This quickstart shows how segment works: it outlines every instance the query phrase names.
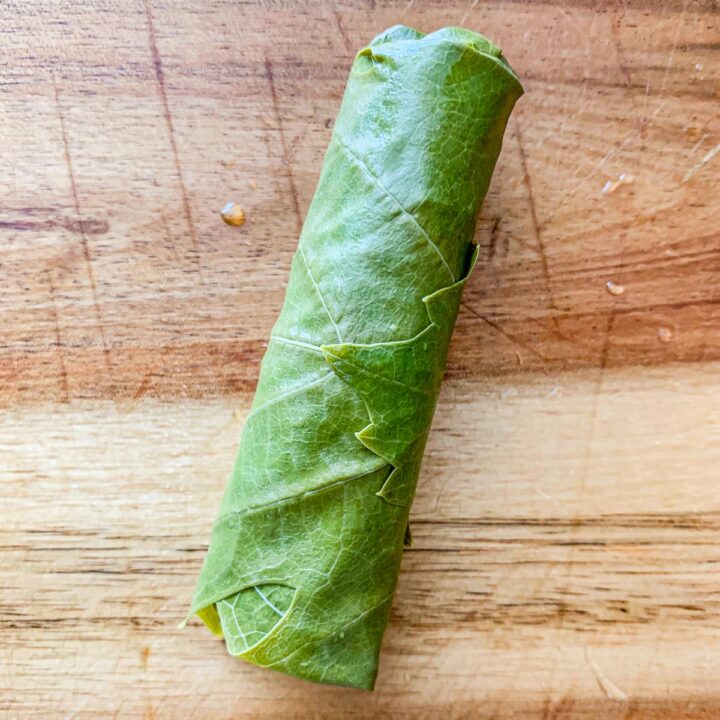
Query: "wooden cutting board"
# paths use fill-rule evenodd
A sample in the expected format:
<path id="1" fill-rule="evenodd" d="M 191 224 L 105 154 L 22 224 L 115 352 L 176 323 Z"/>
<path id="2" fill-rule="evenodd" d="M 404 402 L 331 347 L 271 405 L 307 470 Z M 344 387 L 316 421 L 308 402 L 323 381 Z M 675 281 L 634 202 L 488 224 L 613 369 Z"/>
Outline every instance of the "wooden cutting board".
<path id="1" fill-rule="evenodd" d="M 44 1 L 1 5 L 0 141 L 0 516 L 0 713 L 6 718 L 635 718 L 720 718 L 720 24 L 716 2 L 387 2 L 193 1 Z M 299 228 L 312 195 L 354 51 L 385 27 L 400 21 L 428 31 L 450 23 L 477 29 L 500 43 L 525 85 L 479 225 L 480 264 L 466 291 L 412 518 L 416 547 L 405 554 L 375 694 L 315 686 L 237 662 L 198 624 L 175 630 L 188 605 L 251 397 L 269 330 L 280 307 Z M 249 220 L 242 229 L 225 226 L 216 211 L 229 199 L 242 205 Z"/>

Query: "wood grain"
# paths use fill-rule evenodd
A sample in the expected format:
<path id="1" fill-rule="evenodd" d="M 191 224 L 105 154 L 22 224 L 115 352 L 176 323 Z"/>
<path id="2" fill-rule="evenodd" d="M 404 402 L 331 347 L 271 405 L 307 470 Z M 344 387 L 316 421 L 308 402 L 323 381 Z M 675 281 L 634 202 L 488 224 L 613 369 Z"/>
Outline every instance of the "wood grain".
<path id="1" fill-rule="evenodd" d="M 437 2 L 143 1 L 43 2 L 0 5 L 3 33 L 1 100 L 0 315 L 0 572 L 5 584 L 0 603 L 0 713 L 1 717 L 232 718 L 717 718 L 720 714 L 720 490 L 720 281 L 718 169 L 720 165 L 720 24 L 716 2 Z M 251 396 L 268 334 L 281 303 L 297 233 L 313 192 L 354 50 L 383 28 L 398 21 L 427 30 L 460 22 L 499 41 L 525 85 L 478 228 L 482 261 L 466 292 L 413 516 L 416 547 L 406 553 L 375 694 L 315 686 L 238 663 L 199 626 L 175 630 L 187 606 Z M 241 229 L 225 226 L 217 212 L 228 199 L 241 204 L 249 220 Z M 619 296 L 606 291 L 608 279 L 625 287 Z"/>

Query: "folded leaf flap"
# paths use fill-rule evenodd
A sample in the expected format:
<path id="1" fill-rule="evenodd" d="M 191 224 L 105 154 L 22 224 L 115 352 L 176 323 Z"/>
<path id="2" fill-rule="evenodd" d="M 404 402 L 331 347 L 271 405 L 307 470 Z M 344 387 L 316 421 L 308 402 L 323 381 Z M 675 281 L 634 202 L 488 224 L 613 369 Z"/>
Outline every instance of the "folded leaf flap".
<path id="1" fill-rule="evenodd" d="M 414 545 L 414 540 L 411 527 L 408 522 L 405 533 L 404 540 L 404 548 L 412 548 Z"/>
<path id="2" fill-rule="evenodd" d="M 461 280 L 423 298 L 429 321 L 427 328 L 409 340 L 367 344 L 344 344 L 323 345 L 321 349 L 328 363 L 338 376 L 353 387 L 366 404 L 371 423 L 356 435 L 363 445 L 390 463 L 395 468 L 378 494 L 393 504 L 406 505 L 412 501 L 420 462 L 429 431 L 445 367 L 448 345 L 458 311 L 463 288 L 476 262 L 478 251 L 476 246 L 472 252 L 467 273 Z"/>
<path id="3" fill-rule="evenodd" d="M 240 656 L 248 652 L 271 633 L 276 630 L 289 614 L 298 591 L 293 587 L 277 584 L 262 584 L 245 589 L 220 601 L 215 605 L 230 654 Z"/>
<path id="4" fill-rule="evenodd" d="M 416 52 L 429 45 L 445 42 L 454 43 L 463 48 L 469 48 L 480 54 L 496 60 L 513 80 L 518 97 L 522 94 L 523 88 L 517 76 L 504 58 L 500 47 L 481 34 L 463 27 L 451 26 L 441 28 L 431 33 L 426 34 L 401 24 L 398 24 L 379 34 L 360 52 L 387 44 L 394 45 L 401 53 Z"/>
<path id="5" fill-rule="evenodd" d="M 253 514 L 226 513 L 215 523 L 211 544 L 190 614 L 197 613 L 213 632 L 222 631 L 231 653 L 249 661 L 317 681 L 321 676 L 334 683 L 371 688 L 376 672 L 379 649 L 397 571 L 407 519 L 407 509 L 377 502 L 377 495 L 388 475 L 387 465 L 376 471 L 342 481 L 283 503 L 258 508 Z M 336 669 L 323 665 L 321 648 L 333 647 Z M 305 524 L 307 516 L 313 517 L 314 529 L 308 533 Z"/>
<path id="6" fill-rule="evenodd" d="M 401 24 L 397 24 L 389 28 L 375 37 L 369 44 L 369 46 L 377 46 L 389 42 L 395 42 L 405 40 L 415 40 L 423 38 L 425 34 L 412 28 Z"/>
<path id="7" fill-rule="evenodd" d="M 211 631 L 215 636 L 223 637 L 223 631 L 219 616 L 215 604 L 212 604 L 197 610 L 197 615 Z M 187 617 L 185 621 L 187 623 Z"/>
<path id="8" fill-rule="evenodd" d="M 371 604 L 365 609 L 350 617 L 336 629 L 319 638 L 300 644 L 285 657 L 264 666 L 322 682 L 328 681 L 334 684 L 356 687 L 369 690 L 373 689 L 377 675 L 380 646 L 390 609 L 392 594 Z M 296 668 L 303 668 L 300 673 Z"/>

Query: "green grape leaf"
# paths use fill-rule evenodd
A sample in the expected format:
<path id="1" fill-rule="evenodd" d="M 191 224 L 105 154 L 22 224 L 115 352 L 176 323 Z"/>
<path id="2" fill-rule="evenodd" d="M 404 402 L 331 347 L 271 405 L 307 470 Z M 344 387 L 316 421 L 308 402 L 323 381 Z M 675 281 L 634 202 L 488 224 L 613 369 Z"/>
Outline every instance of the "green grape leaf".
<path id="1" fill-rule="evenodd" d="M 444 371 L 448 349 L 465 282 L 478 255 L 472 240 L 478 212 L 489 185 L 509 115 L 523 89 L 497 47 L 485 38 L 462 28 L 445 28 L 428 35 L 398 25 L 377 36 L 355 59 L 316 191 L 293 260 L 284 306 L 273 330 L 232 476 L 227 486 L 190 612 L 199 615 L 212 631 L 224 637 L 230 653 L 251 662 L 314 681 L 372 689 L 378 670 L 378 659 L 404 545 L 411 542 L 408 516 Z"/>

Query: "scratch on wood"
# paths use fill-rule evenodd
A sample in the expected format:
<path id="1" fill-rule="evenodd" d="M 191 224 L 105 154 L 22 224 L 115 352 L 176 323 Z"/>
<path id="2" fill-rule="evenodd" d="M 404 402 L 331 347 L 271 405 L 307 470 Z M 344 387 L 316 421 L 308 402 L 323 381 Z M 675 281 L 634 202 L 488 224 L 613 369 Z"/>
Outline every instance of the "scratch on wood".
<path id="1" fill-rule="evenodd" d="M 593 392 L 593 402 L 590 417 L 590 424 L 589 439 L 585 450 L 583 471 L 581 477 L 578 505 L 580 505 L 583 499 L 588 472 L 590 457 L 595 435 L 597 428 L 597 415 L 599 400 L 602 394 L 602 388 L 605 372 L 607 368 L 612 332 L 617 314 L 612 310 L 608 316 L 601 350 L 599 367 Z"/>
<path id="2" fill-rule="evenodd" d="M 683 179 L 683 183 L 687 183 L 700 169 L 714 158 L 720 151 L 720 144 L 718 144 L 704 155 L 702 159 L 687 171 Z"/>
<path id="3" fill-rule="evenodd" d="M 592 405 L 590 410 L 588 439 L 584 453 L 583 464 L 575 506 L 575 517 L 579 518 L 585 497 L 592 449 L 597 431 L 597 418 L 603 383 L 608 361 L 612 332 L 617 314 L 611 312 L 608 317 L 600 357 L 599 367 L 593 391 Z M 575 519 L 570 529 L 569 538 L 569 551 L 566 565 L 567 569 L 567 582 L 566 593 L 570 591 L 569 586 L 575 569 L 575 553 L 578 532 L 582 524 L 579 519 Z M 566 611 L 566 607 L 563 603 L 560 608 L 559 617 L 559 629 L 564 628 Z"/>
<path id="4" fill-rule="evenodd" d="M 588 471 L 591 451 L 596 430 L 598 405 L 605 373 L 607 368 L 612 334 L 616 318 L 621 310 L 613 305 L 608 316 L 600 357 L 599 369 L 595 386 L 590 422 L 590 435 L 586 449 L 583 470 L 581 478 L 581 486 L 579 495 L 578 506 L 582 503 Z M 625 253 L 624 244 L 619 253 L 616 272 L 622 267 Z M 572 547 L 570 560 L 572 564 Z"/>
<path id="5" fill-rule="evenodd" d="M 616 312 L 611 312 L 608 317 L 608 321 L 606 327 L 606 331 L 604 336 L 604 340 L 600 358 L 600 380 L 602 380 L 602 375 L 605 371 L 607 367 L 611 336 L 616 316 Z"/>
<path id="6" fill-rule="evenodd" d="M 55 343 L 58 353 L 58 358 L 60 373 L 60 384 L 63 395 L 63 400 L 66 404 L 70 402 L 70 397 L 68 375 L 65 360 L 60 330 L 59 316 L 55 299 L 55 289 L 52 277 L 52 273 L 48 269 L 47 278 L 51 297 L 53 313 L 55 338 Z"/>
<path id="7" fill-rule="evenodd" d="M 598 685 L 608 699 L 620 702 L 626 702 L 628 698 L 627 694 L 622 690 L 604 673 L 595 660 L 593 656 L 591 646 L 586 646 L 585 651 L 586 659 L 595 676 Z"/>
<path id="8" fill-rule="evenodd" d="M 586 40 L 588 36 L 588 31 L 578 25 L 578 24 L 563 4 L 559 4 L 558 9 L 563 16 L 568 25 L 580 40 Z"/>
<path id="9" fill-rule="evenodd" d="M 673 64 L 675 51 L 677 47 L 680 31 L 684 23 L 687 7 L 687 0 L 683 4 L 682 12 L 679 18 L 675 31 L 671 48 L 661 84 L 657 107 L 652 116 L 654 118 L 659 112 L 663 106 L 663 99 L 669 74 Z"/>
<path id="10" fill-rule="evenodd" d="M 277 127 L 280 138 L 283 155 L 283 160 L 286 167 L 296 221 L 296 229 L 298 236 L 302 228 L 302 218 L 297 191 L 291 165 L 289 160 L 287 144 L 281 115 L 280 111 L 275 83 L 273 67 L 271 60 L 266 57 L 265 62 L 266 75 L 270 89 L 273 108 L 276 118 Z"/>
<path id="11" fill-rule="evenodd" d="M 489 240 L 488 257 L 487 256 L 488 262 L 492 261 L 496 253 L 496 247 L 498 231 L 500 223 L 500 216 L 494 218 L 493 224 L 491 228 Z"/>
<path id="12" fill-rule="evenodd" d="M 137 389 L 132 396 L 132 400 L 139 400 L 145 395 L 150 383 L 152 377 L 152 373 L 148 373 L 143 379 Z"/>
<path id="13" fill-rule="evenodd" d="M 555 310 L 555 304 L 552 294 L 549 267 L 546 252 L 539 228 L 536 206 L 531 181 L 528 170 L 527 158 L 523 143 L 521 127 L 517 119 L 515 123 L 516 129 L 516 134 L 523 175 L 523 183 L 526 189 L 527 194 L 530 207 L 530 217 L 536 246 L 540 259 L 546 287 L 550 301 L 551 308 Z"/>
<path id="14" fill-rule="evenodd" d="M 545 356 L 531 346 L 526 344 L 507 332 L 498 324 L 476 311 L 464 302 L 461 302 L 461 306 L 463 307 L 474 316 L 481 320 L 491 327 L 497 332 L 510 341 L 535 356 L 544 361 L 544 362 L 548 360 Z"/>
<path id="15" fill-rule="evenodd" d="M 77 218 L 77 224 L 82 243 L 83 253 L 89 282 L 96 320 L 100 337 L 105 365 L 108 376 L 112 380 L 112 368 L 109 350 L 106 339 L 102 316 L 98 301 L 97 287 L 87 235 L 84 221 L 82 217 L 79 195 L 71 156 L 64 114 L 60 100 L 59 88 L 53 73 L 53 85 L 56 108 L 59 120 L 65 160 L 69 177 L 74 208 Z"/>
<path id="16" fill-rule="evenodd" d="M 163 213 L 162 218 L 162 223 L 164 231 L 164 237 L 167 242 L 167 247 L 172 255 L 173 259 L 177 262 L 181 261 L 180 260 L 172 234 L 166 217 Z"/>
<path id="17" fill-rule="evenodd" d="M 645 129 L 644 120 L 638 114 L 636 106 L 635 96 L 632 92 L 632 80 L 627 65 L 623 48 L 620 39 L 620 24 L 625 14 L 625 6 L 623 5 L 622 13 L 614 18 L 611 24 L 612 33 L 619 69 L 624 81 L 625 87 L 630 94 L 630 98 L 633 115 L 634 120 L 641 137 L 641 150 L 644 150 L 644 143 Z"/>
<path id="18" fill-rule="evenodd" d="M 586 445 L 575 510 L 575 517 L 579 516 L 586 493 L 586 488 L 592 450 L 597 429 L 597 418 L 599 405 L 605 373 L 607 368 L 612 334 L 618 310 L 613 307 L 608 316 L 600 354 L 598 371 L 593 392 L 592 406 L 590 411 L 588 440 Z M 575 552 L 578 532 L 582 524 L 579 519 L 574 519 L 569 535 L 569 550 L 567 562 L 567 586 L 564 592 L 569 592 L 575 565 Z M 566 615 L 566 606 L 562 603 L 558 617 L 558 628 L 563 629 L 565 625 Z M 624 253 L 623 247 L 618 260 L 618 268 L 622 265 Z"/>
<path id="19" fill-rule="evenodd" d="M 516 117 L 515 128 L 523 175 L 523 183 L 526 189 L 530 208 L 530 216 L 535 243 L 540 260 L 544 279 L 546 292 L 548 296 L 548 306 L 550 310 L 557 311 L 557 307 L 554 297 L 547 255 L 539 225 L 535 200 L 528 170 L 527 156 L 524 147 L 521 126 Z M 551 315 L 551 322 L 556 332 L 560 334 L 557 317 Z"/>
<path id="20" fill-rule="evenodd" d="M 332 10 L 339 33 L 341 38 L 343 42 L 344 48 L 348 54 L 352 55 L 352 46 L 350 42 L 346 32 L 342 24 L 339 12 L 334 6 Z"/>
<path id="21" fill-rule="evenodd" d="M 197 236 L 190 203 L 176 141 L 173 121 L 168 100 L 162 63 L 157 44 L 157 39 L 152 11 L 148 0 L 144 0 L 144 4 L 147 20 L 150 51 L 152 58 L 159 96 L 162 104 L 168 134 L 177 175 L 180 186 L 183 209 L 191 239 L 193 249 L 197 249 Z"/>
<path id="22" fill-rule="evenodd" d="M 472 3 L 468 9 L 466 10 L 459 23 L 459 25 L 464 25 L 464 24 L 468 17 L 474 10 L 477 6 L 480 0 L 472 0 Z"/>

